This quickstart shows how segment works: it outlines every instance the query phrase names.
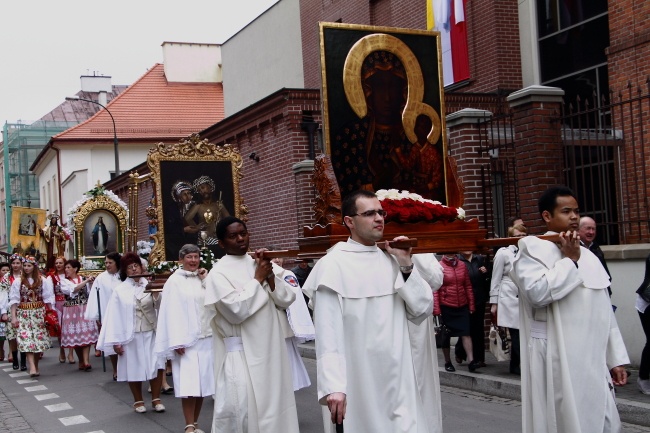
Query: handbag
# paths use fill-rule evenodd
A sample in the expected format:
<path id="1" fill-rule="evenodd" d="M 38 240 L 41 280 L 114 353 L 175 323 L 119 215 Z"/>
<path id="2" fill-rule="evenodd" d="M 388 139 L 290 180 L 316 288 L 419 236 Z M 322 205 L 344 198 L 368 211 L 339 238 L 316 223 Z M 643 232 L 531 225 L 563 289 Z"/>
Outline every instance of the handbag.
<path id="1" fill-rule="evenodd" d="M 501 327 L 497 327 L 495 324 L 491 324 L 489 335 L 489 341 L 490 345 L 489 350 L 495 357 L 499 361 L 506 361 L 511 359 L 510 351 L 510 346 L 509 341 L 507 337 L 507 333 L 505 328 Z"/>
<path id="2" fill-rule="evenodd" d="M 436 344 L 436 348 L 442 348 L 444 344 L 444 347 L 449 347 L 450 334 L 451 332 L 449 328 L 445 324 L 440 322 L 437 316 L 434 316 L 434 323 L 435 321 L 434 329 Z"/>
<path id="3" fill-rule="evenodd" d="M 51 337 L 59 337 L 61 333 L 61 329 L 59 321 L 58 314 L 56 310 L 47 307 L 45 312 L 44 317 L 45 326 L 48 332 Z"/>

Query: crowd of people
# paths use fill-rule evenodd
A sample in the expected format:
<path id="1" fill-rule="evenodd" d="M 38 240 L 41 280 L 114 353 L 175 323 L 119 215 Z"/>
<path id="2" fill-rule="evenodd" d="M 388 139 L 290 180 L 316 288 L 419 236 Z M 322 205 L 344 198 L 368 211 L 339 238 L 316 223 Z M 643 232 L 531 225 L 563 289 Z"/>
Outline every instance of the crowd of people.
<path id="1" fill-rule="evenodd" d="M 511 340 L 510 373 L 521 375 L 523 432 L 619 432 L 621 425 L 614 401 L 614 386 L 626 384 L 628 358 L 609 297 L 611 278 L 597 243 L 592 218 L 580 218 L 575 194 L 566 187 L 553 187 L 539 198 L 539 213 L 554 241 L 529 236 L 521 218 L 510 221 L 507 236 L 522 239 L 495 252 L 492 263 L 484 256 L 468 251 L 443 253 L 439 262 L 433 254 L 412 254 L 411 249 L 394 248 L 389 240 L 382 251 L 376 243 L 383 238 L 385 211 L 372 191 L 355 191 L 342 202 L 343 221 L 350 233 L 349 240 L 337 244 L 312 268 L 299 263 L 295 273 L 282 267 L 282 259 L 271 259 L 274 246 L 250 252 L 250 236 L 245 221 L 226 215 L 216 224 L 215 238 L 226 254 L 208 271 L 200 267 L 200 247 L 184 244 L 178 253 L 180 268 L 168 278 L 162 291 L 149 289 L 146 266 L 135 252 L 105 256 L 106 271 L 95 277 L 81 278 L 79 261 L 56 258 L 52 272 L 40 273 L 35 258 L 12 255 L 8 264 L 0 264 L 0 291 L 1 335 L 8 340 L 14 369 L 28 370 L 32 377 L 40 376 L 39 361 L 51 342 L 44 318 L 48 310 L 56 310 L 60 319 L 60 363 L 73 362 L 76 353 L 80 370 L 91 371 L 90 356 L 92 345 L 110 357 L 115 381 L 128 383 L 135 413 L 147 413 L 141 382 L 149 382 L 153 412 L 166 411 L 159 394 L 170 389 L 181 401 L 186 433 L 203 433 L 197 422 L 206 396 L 214 399 L 212 432 L 299 432 L 294 391 L 311 385 L 296 344 L 316 338 L 317 392 L 326 433 L 345 425 L 350 431 L 442 433 L 439 379 L 433 317 L 437 315 L 458 341 L 454 352 L 457 365 L 466 361 L 470 373 L 485 366 L 484 326 L 487 304 L 494 324 L 507 329 Z M 646 336 L 650 334 L 646 310 L 650 304 L 650 257 L 636 304 Z M 640 391 L 650 395 L 650 345 L 643 352 L 638 384 Z M 449 339 L 441 343 L 446 371 L 454 372 Z M 166 383 L 167 362 L 173 377 L 173 388 Z M 393 241 L 409 240 L 402 235 Z"/>

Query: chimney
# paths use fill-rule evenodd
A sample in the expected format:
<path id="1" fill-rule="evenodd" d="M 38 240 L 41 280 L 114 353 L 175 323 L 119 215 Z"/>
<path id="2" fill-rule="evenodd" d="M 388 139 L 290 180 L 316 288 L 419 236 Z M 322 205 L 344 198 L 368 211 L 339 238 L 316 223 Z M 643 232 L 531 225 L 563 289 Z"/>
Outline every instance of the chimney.
<path id="1" fill-rule="evenodd" d="M 102 90 L 102 91 L 99 92 L 98 97 L 98 103 L 105 106 L 107 103 L 107 92 Z"/>
<path id="2" fill-rule="evenodd" d="M 83 75 L 80 77 L 81 81 L 81 90 L 85 92 L 95 93 L 104 92 L 112 92 L 111 76 L 98 76 L 95 71 L 92 75 Z"/>

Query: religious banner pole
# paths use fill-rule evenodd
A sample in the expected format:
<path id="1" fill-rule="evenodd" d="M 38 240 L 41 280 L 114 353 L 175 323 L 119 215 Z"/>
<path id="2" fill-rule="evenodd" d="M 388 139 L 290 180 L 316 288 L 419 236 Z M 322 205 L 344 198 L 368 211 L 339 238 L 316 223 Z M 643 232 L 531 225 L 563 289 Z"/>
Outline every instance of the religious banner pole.
<path id="1" fill-rule="evenodd" d="M 100 286 L 98 285 L 97 284 L 96 292 L 97 296 L 98 312 L 99 321 L 100 325 L 99 326 L 101 331 L 102 318 L 101 313 L 101 306 L 99 290 L 100 290 Z M 101 351 L 102 359 L 103 372 L 106 372 L 106 368 L 105 355 L 104 351 Z"/>

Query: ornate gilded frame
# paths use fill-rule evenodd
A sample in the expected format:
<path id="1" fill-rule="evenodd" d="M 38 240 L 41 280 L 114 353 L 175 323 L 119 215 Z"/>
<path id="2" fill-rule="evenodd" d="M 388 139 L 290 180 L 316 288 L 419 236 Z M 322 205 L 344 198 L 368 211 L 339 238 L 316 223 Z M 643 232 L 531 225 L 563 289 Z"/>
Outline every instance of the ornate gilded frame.
<path id="1" fill-rule="evenodd" d="M 87 219 L 91 217 L 98 211 L 103 211 L 115 218 L 117 238 L 116 239 L 116 250 L 121 253 L 124 251 L 125 243 L 125 233 L 127 225 L 127 212 L 125 208 L 107 195 L 97 195 L 83 203 L 76 211 L 72 220 L 75 228 L 75 243 L 76 257 L 80 258 L 93 259 L 96 261 L 103 262 L 104 255 L 99 255 L 93 252 L 86 251 L 84 244 L 85 238 L 88 234 L 85 230 Z"/>
<path id="2" fill-rule="evenodd" d="M 163 189 L 163 185 L 168 186 L 171 179 L 175 180 L 182 179 L 183 174 L 199 166 L 202 171 L 209 167 L 206 172 L 199 172 L 217 179 L 220 188 L 232 186 L 232 191 L 226 190 L 230 202 L 234 216 L 245 220 L 248 210 L 240 196 L 240 180 L 242 176 L 242 158 L 237 149 L 229 144 L 217 146 L 200 137 L 197 133 L 192 135 L 173 144 L 165 143 L 159 143 L 149 151 L 147 161 L 155 186 L 156 206 L 158 225 L 158 232 L 152 236 L 154 243 L 149 258 L 150 264 L 154 266 L 164 261 L 173 261 L 178 258 L 173 256 L 166 250 L 166 243 L 170 236 L 166 232 L 165 224 L 168 220 L 167 216 L 171 212 L 178 212 L 177 208 L 173 210 L 172 206 L 176 206 L 171 197 L 167 188 Z M 224 179 L 228 174 L 227 165 L 230 170 L 230 179 Z M 168 170 L 169 166 L 173 165 L 174 170 Z M 163 164 L 168 168 L 161 168 Z"/>
<path id="3" fill-rule="evenodd" d="M 431 121 L 432 125 L 427 135 L 429 142 L 440 149 L 443 162 L 447 154 L 447 143 L 442 72 L 440 36 L 439 32 L 422 30 L 337 23 L 320 23 L 320 41 L 323 111 L 323 124 L 326 153 L 331 157 L 334 166 L 337 162 L 332 154 L 332 144 L 335 135 L 353 122 L 358 122 L 368 114 L 361 76 L 362 67 L 365 57 L 376 51 L 385 51 L 391 53 L 401 60 L 406 74 L 408 89 L 402 114 L 402 122 L 404 133 L 412 144 L 417 140 L 414 129 L 416 118 L 420 115 L 426 115 Z M 443 202 L 447 200 L 449 194 L 445 185 L 443 196 L 434 198 Z M 446 164 L 443 165 L 443 179 L 446 179 Z"/>

